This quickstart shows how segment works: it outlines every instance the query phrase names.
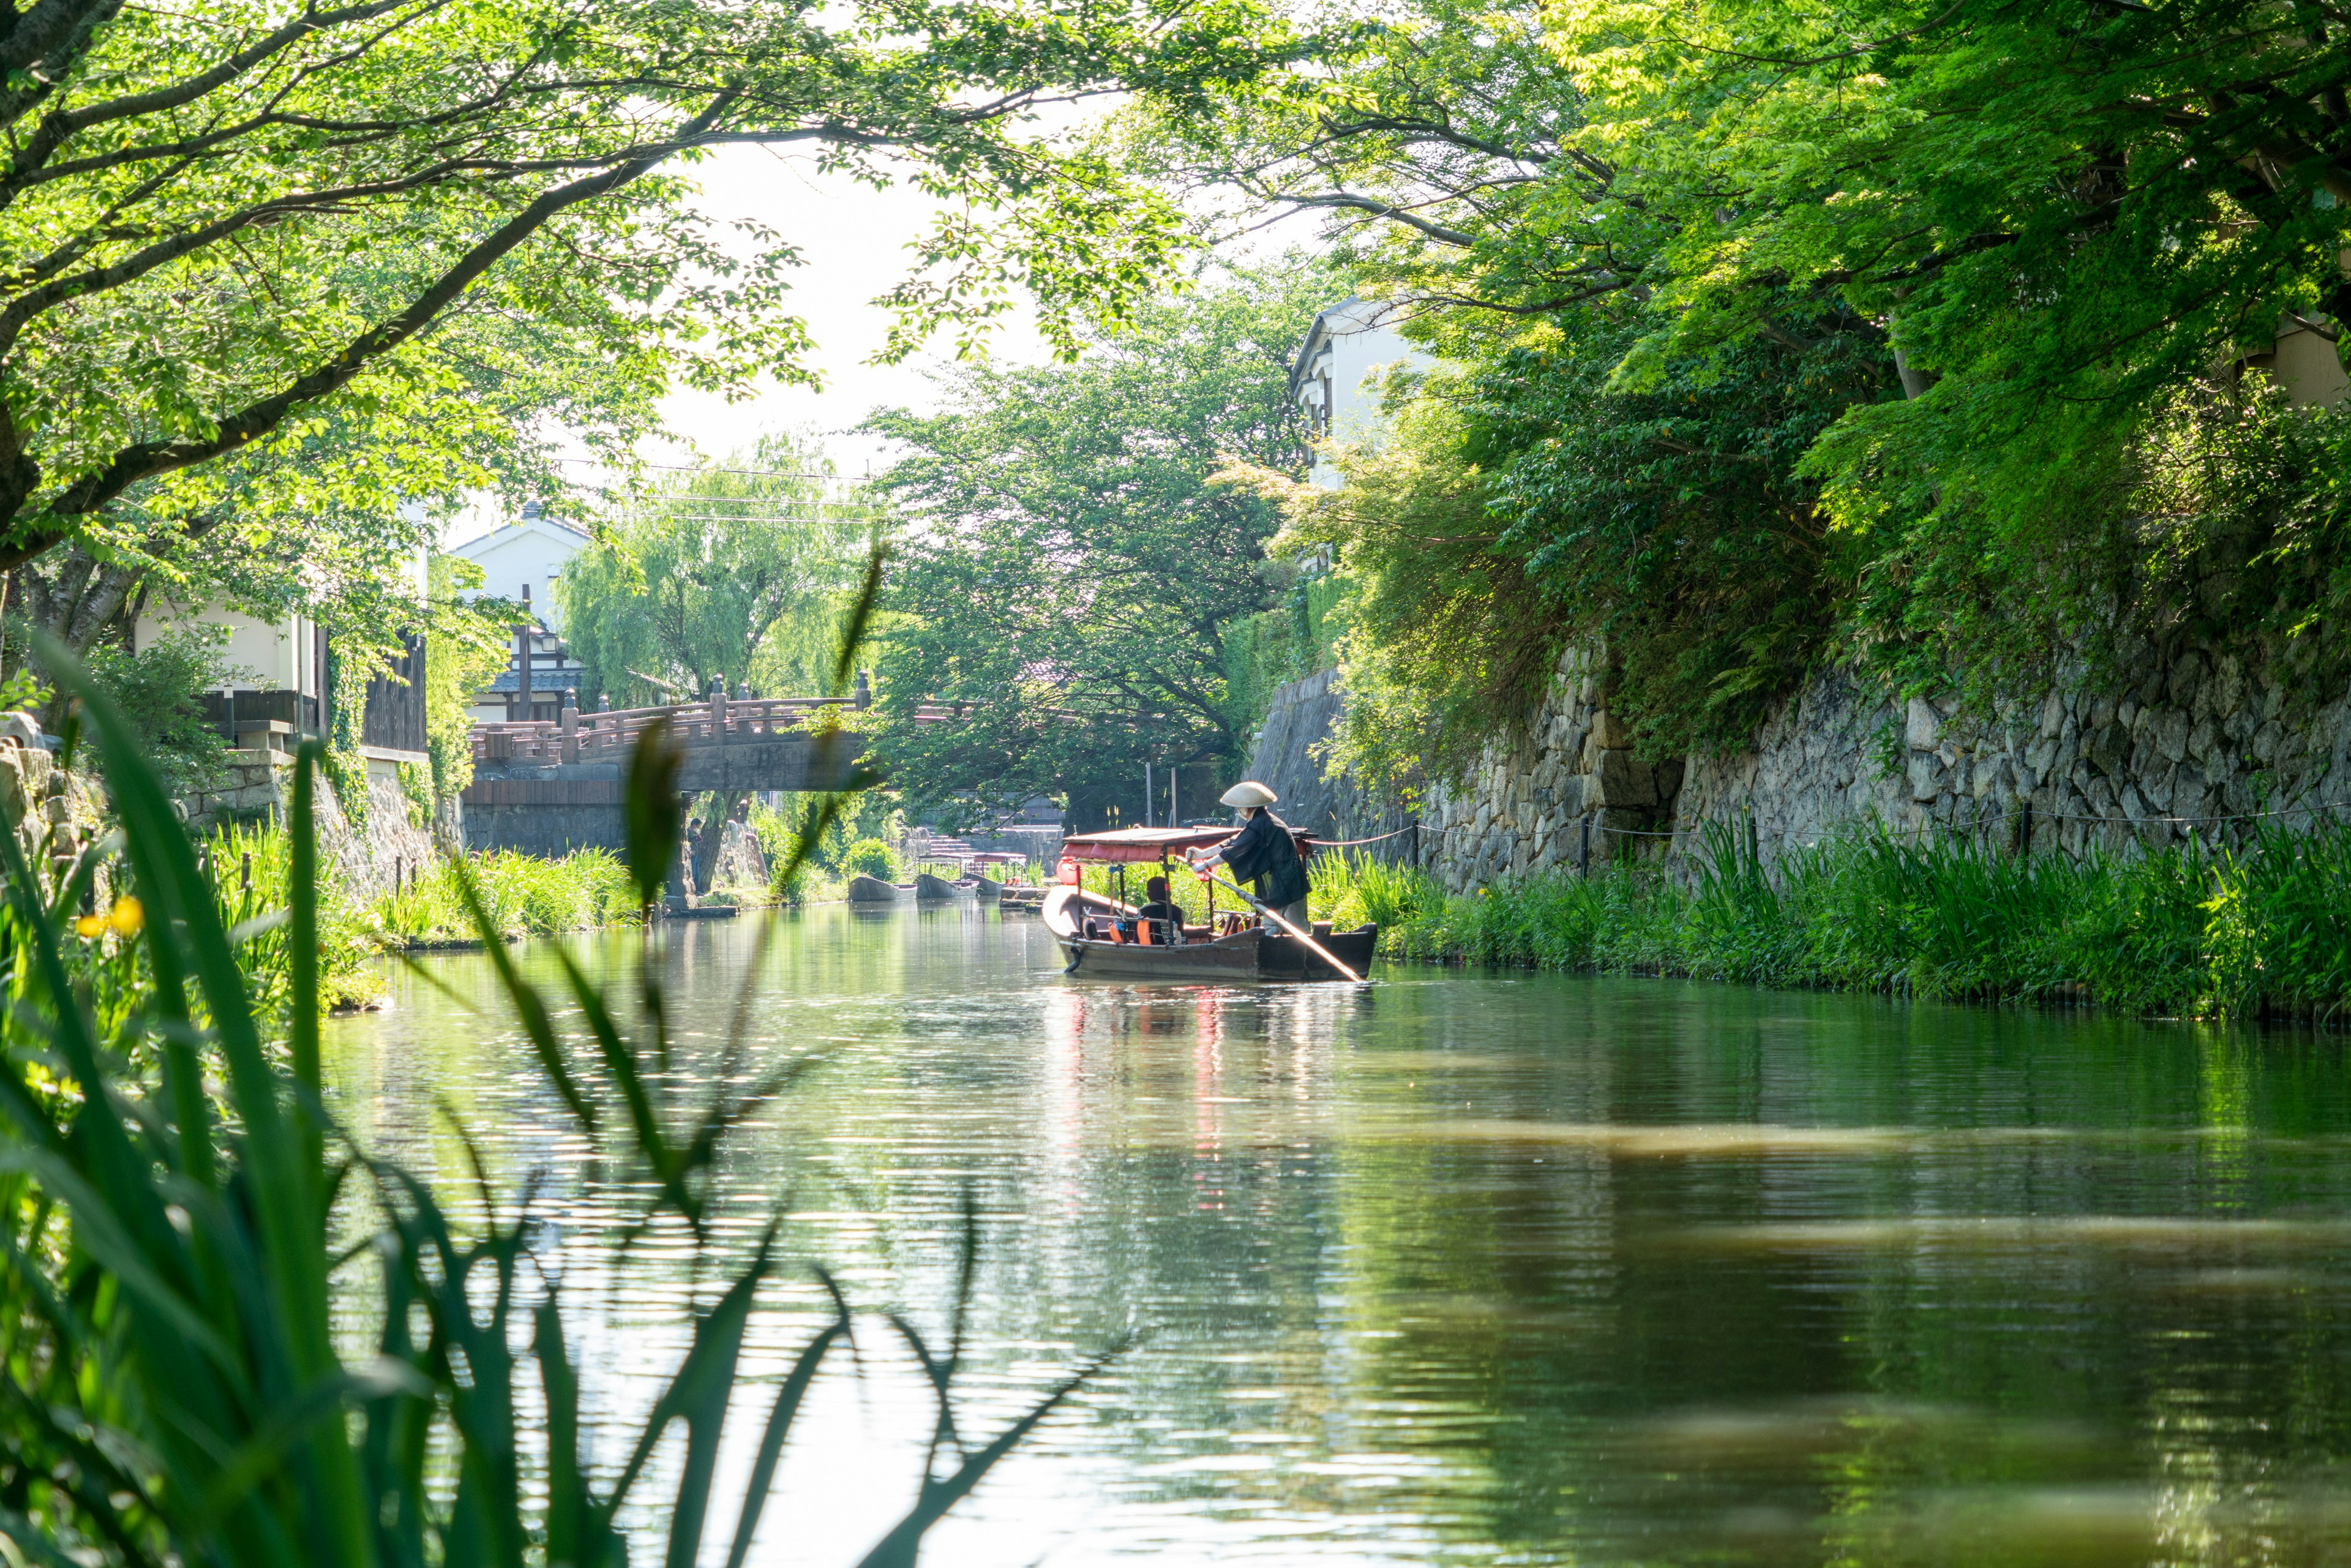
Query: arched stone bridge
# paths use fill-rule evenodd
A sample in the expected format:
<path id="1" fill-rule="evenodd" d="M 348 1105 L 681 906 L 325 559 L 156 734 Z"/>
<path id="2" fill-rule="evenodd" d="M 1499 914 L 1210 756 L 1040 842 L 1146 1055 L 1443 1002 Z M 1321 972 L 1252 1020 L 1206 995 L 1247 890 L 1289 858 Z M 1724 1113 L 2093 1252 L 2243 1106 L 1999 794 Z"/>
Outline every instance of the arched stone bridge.
<path id="1" fill-rule="evenodd" d="M 711 701 L 590 713 L 567 707 L 560 720 L 477 725 L 472 732 L 475 779 L 462 794 L 465 843 L 469 850 L 508 849 L 549 856 L 589 846 L 617 851 L 626 844 L 622 782 L 631 749 L 646 728 L 666 716 L 684 746 L 678 788 L 685 794 L 759 790 L 825 791 L 847 787 L 868 744 L 865 734 L 844 726 L 860 706 L 848 699 L 739 699 L 715 694 Z"/>

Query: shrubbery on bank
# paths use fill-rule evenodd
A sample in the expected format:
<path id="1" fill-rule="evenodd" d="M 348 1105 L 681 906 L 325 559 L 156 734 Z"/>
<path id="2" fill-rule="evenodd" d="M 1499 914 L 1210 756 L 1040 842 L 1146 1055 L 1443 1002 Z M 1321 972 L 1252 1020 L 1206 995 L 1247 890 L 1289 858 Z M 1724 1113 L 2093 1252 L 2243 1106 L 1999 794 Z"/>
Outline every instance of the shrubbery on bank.
<path id="1" fill-rule="evenodd" d="M 1316 866 L 1315 909 L 1343 924 L 1378 919 L 1388 956 L 1613 973 L 1673 975 L 1779 987 L 1861 989 L 1935 998 L 2085 1004 L 2146 1016 L 2302 1017 L 2338 1023 L 2351 993 L 2351 825 L 2300 832 L 2271 828 L 2241 848 L 2019 857 L 1959 839 L 1914 841 L 1880 831 L 1853 833 L 1764 862 L 1732 831 L 1714 829 L 1700 846 L 1686 886 L 1651 869 L 1618 865 L 1585 877 L 1552 872 L 1450 896 L 1421 872 L 1331 859 Z"/>

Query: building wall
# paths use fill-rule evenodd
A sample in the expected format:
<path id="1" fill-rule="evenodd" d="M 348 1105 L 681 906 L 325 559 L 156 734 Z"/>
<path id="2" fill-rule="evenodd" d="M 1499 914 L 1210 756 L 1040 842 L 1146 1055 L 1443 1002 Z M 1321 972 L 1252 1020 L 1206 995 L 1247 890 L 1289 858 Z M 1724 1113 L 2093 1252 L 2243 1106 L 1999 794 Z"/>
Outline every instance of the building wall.
<path id="1" fill-rule="evenodd" d="M 1434 367 L 1436 361 L 1413 348 L 1385 321 L 1386 306 L 1351 298 L 1320 312 L 1292 367 L 1291 390 L 1318 437 L 1345 442 L 1361 442 L 1376 437 L 1384 419 L 1375 384 L 1371 384 L 1374 372 L 1401 361 L 1420 371 Z M 1309 476 L 1315 484 L 1337 488 L 1342 476 L 1324 459 L 1318 455 Z"/>
<path id="2" fill-rule="evenodd" d="M 588 546 L 589 538 L 577 531 L 537 517 L 527 517 L 455 547 L 452 552 L 482 567 L 484 574 L 482 591 L 516 598 L 528 596 L 539 620 L 552 629 L 560 630 L 560 614 L 552 587 L 566 563 Z"/>
<path id="3" fill-rule="evenodd" d="M 223 659 L 227 664 L 253 672 L 254 679 L 239 682 L 240 686 L 254 685 L 318 696 L 320 685 L 315 622 L 298 614 L 271 622 L 215 605 L 193 609 L 163 601 L 152 601 L 137 621 L 134 630 L 135 645 L 144 648 L 168 630 L 197 623 L 222 625 L 230 630 Z"/>

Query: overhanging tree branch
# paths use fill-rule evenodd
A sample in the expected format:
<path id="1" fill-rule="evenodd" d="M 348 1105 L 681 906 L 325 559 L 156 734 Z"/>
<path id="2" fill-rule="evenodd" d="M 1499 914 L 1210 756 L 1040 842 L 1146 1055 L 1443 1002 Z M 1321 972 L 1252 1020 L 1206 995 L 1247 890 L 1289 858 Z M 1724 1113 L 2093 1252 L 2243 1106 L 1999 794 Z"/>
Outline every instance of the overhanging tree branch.
<path id="1" fill-rule="evenodd" d="M 218 457 L 271 432 L 293 409 L 340 390 L 369 366 L 421 332 L 471 284 L 561 213 L 639 178 L 712 128 L 741 97 L 740 87 L 728 87 L 664 143 L 614 168 L 546 192 L 442 274 L 400 314 L 354 339 L 342 351 L 273 395 L 254 402 L 220 422 L 214 434 L 204 440 L 142 443 L 123 449 L 107 466 L 65 488 L 46 508 L 49 521 L 0 548 L 0 570 L 9 570 L 47 549 L 72 532 L 75 520 L 97 510 L 141 481 Z"/>

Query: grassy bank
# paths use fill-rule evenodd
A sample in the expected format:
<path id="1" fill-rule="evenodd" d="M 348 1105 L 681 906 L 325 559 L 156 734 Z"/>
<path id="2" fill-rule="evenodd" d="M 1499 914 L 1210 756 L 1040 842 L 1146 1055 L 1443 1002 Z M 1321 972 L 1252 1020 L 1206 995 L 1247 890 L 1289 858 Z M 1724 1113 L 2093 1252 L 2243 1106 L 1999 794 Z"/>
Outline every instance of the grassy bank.
<path id="1" fill-rule="evenodd" d="M 549 936 L 637 920 L 636 894 L 628 870 L 619 857 L 601 850 L 582 850 L 553 861 L 506 851 L 469 856 L 463 863 L 494 929 L 506 938 Z M 477 928 L 460 894 L 456 865 L 443 861 L 429 867 L 401 891 L 381 897 L 369 911 L 379 932 L 394 942 L 419 945 L 476 939 Z"/>
<path id="2" fill-rule="evenodd" d="M 1454 896 L 1417 872 L 1328 859 L 1315 867 L 1315 911 L 1346 923 L 1377 918 L 1390 956 L 1620 973 L 1674 975 L 1782 987 L 1859 989 L 1939 998 L 2084 1003 L 2144 1016 L 2299 1016 L 2339 1022 L 2351 991 L 2351 826 L 2299 833 L 2273 828 L 2238 850 L 2169 849 L 2141 854 L 2012 857 L 1960 840 L 1915 842 L 1869 831 L 1793 851 L 1766 866 L 1727 830 L 1708 835 L 1687 886 L 1641 868 L 1537 875 Z"/>

